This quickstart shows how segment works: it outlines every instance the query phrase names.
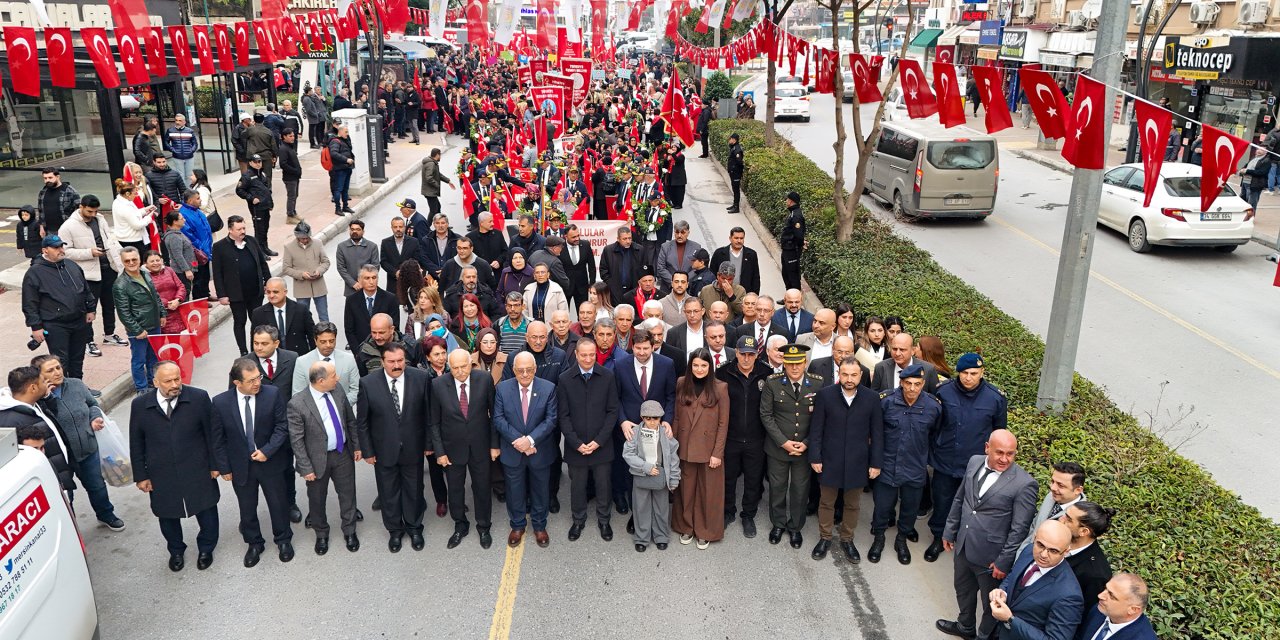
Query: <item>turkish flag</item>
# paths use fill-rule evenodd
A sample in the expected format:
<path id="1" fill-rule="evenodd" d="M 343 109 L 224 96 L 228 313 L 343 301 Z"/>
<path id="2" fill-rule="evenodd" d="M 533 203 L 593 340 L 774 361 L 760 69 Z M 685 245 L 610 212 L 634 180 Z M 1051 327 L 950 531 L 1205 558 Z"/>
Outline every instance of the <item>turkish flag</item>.
<path id="1" fill-rule="evenodd" d="M 536 39 L 535 46 L 543 54 L 551 50 L 555 44 L 554 39 L 557 28 L 555 18 L 558 4 L 556 0 L 536 0 L 537 13 L 536 22 Z"/>
<path id="2" fill-rule="evenodd" d="M 1030 107 L 1045 138 L 1052 139 L 1061 139 L 1066 136 L 1069 107 L 1060 89 L 1050 74 L 1037 68 L 1023 66 L 1019 71 L 1021 88 Z M 982 68 L 975 66 L 971 69 Z"/>
<path id="3" fill-rule="evenodd" d="M 276 45 L 278 57 L 283 59 L 296 56 L 299 50 L 298 43 L 302 38 L 301 34 L 297 29 L 296 23 L 290 19 L 281 19 L 267 23 L 271 33 L 272 39 Z"/>
<path id="4" fill-rule="evenodd" d="M 409 11 L 408 0 L 385 0 L 385 21 L 383 25 L 385 32 L 403 34 L 409 21 Z M 486 12 L 481 16 L 481 21 L 485 29 L 487 40 L 487 25 L 488 21 L 487 2 L 482 2 Z M 472 44 L 479 44 L 473 41 Z M 470 21 L 470 15 L 467 20 Z"/>
<path id="5" fill-rule="evenodd" d="M 98 75 L 105 88 L 117 88 L 120 84 L 119 75 L 107 41 L 105 29 L 96 27 L 85 27 L 80 30 L 81 36 L 87 51 Z"/>
<path id="6" fill-rule="evenodd" d="M 914 119 L 928 117 L 938 112 L 937 100 L 924 79 L 924 75 L 918 61 L 910 58 L 902 58 L 899 62 L 899 69 L 901 76 L 901 86 L 909 117 Z"/>
<path id="7" fill-rule="evenodd" d="M 224 72 L 230 72 L 235 70 L 235 60 L 233 56 L 231 44 L 231 39 L 228 33 L 228 25 L 224 23 L 218 23 L 213 25 L 214 31 L 214 38 L 216 43 L 218 60 L 220 70 Z"/>
<path id="8" fill-rule="evenodd" d="M 479 198 L 475 191 L 473 183 L 468 179 L 462 179 L 463 202 L 463 210 L 468 218 L 474 209 L 474 204 Z"/>
<path id="9" fill-rule="evenodd" d="M 984 109 L 986 129 L 989 134 L 998 132 L 1012 126 L 1012 121 L 1007 102 L 1003 93 L 1003 80 L 1000 68 L 995 67 L 972 65 L 970 69 L 973 76 L 973 80 L 977 85 L 981 103 Z"/>
<path id="10" fill-rule="evenodd" d="M 607 0 L 591 0 L 591 28 L 592 32 L 591 45 L 593 57 L 599 60 L 603 58 L 605 46 L 604 41 L 604 36 L 607 29 L 608 5 Z"/>
<path id="11" fill-rule="evenodd" d="M 186 27 L 181 25 L 168 27 L 169 38 L 174 55 L 175 61 L 179 74 L 183 76 L 191 76 L 194 72 L 194 66 L 190 50 Z"/>
<path id="12" fill-rule="evenodd" d="M 933 65 L 934 86 L 938 91 L 938 113 L 941 124 L 946 128 L 966 123 L 963 103 L 954 65 L 950 63 L 935 61 Z"/>
<path id="13" fill-rule="evenodd" d="M 820 93 L 834 93 L 835 85 L 834 77 L 838 70 L 838 51 L 822 48 L 817 48 L 817 56 L 816 69 L 817 73 L 816 84 L 816 91 Z"/>
<path id="14" fill-rule="evenodd" d="M 150 77 L 137 40 L 134 36 L 126 34 L 123 30 L 117 30 L 118 52 L 126 73 L 126 80 L 129 85 L 144 85 L 150 83 Z"/>
<path id="15" fill-rule="evenodd" d="M 1078 168 L 1095 170 L 1104 168 L 1106 155 L 1107 142 L 1105 134 L 1105 124 L 1110 115 L 1106 94 L 1106 86 L 1088 76 L 1079 75 L 1077 81 L 1067 135 L 1062 150 L 1062 157 Z"/>
<path id="16" fill-rule="evenodd" d="M 683 9 L 687 6 L 685 0 L 678 0 L 667 17 L 665 32 L 666 37 L 683 42 L 683 38 L 678 38 L 678 28 Z"/>
<path id="17" fill-rule="evenodd" d="M 956 45 L 937 45 L 935 52 L 935 62 L 954 63 Z"/>
<path id="18" fill-rule="evenodd" d="M 259 56 L 260 61 L 266 63 L 274 63 L 276 59 L 275 51 L 272 45 L 267 28 L 264 22 L 260 20 L 252 21 L 252 24 L 255 41 L 258 48 Z"/>
<path id="19" fill-rule="evenodd" d="M 75 76 L 74 59 L 72 49 L 72 33 L 70 28 L 62 27 L 45 27 L 44 35 L 52 86 L 63 88 L 75 88 Z M 12 56 L 11 59 L 11 75 L 16 75 L 12 69 Z M 10 46 L 9 51 L 14 51 Z"/>
<path id="20" fill-rule="evenodd" d="M 675 134 L 686 147 L 694 145 L 693 125 L 689 117 L 680 83 L 678 70 L 673 66 L 672 73 L 662 105 L 661 117 L 668 123 L 671 133 Z"/>
<path id="21" fill-rule="evenodd" d="M 200 65 L 200 75 L 210 75 L 216 72 L 212 55 L 207 25 L 193 25 L 193 31 L 197 48 L 197 55 Z"/>
<path id="22" fill-rule="evenodd" d="M 1172 113 L 1140 98 L 1135 104 L 1144 175 L 1144 208 L 1150 205 L 1157 184 L 1172 123 Z M 1202 179 L 1202 191 L 1204 183 Z"/>
<path id="23" fill-rule="evenodd" d="M 628 19 L 627 28 L 628 31 L 634 31 L 639 29 L 642 13 L 645 8 L 645 4 L 643 0 L 635 0 L 632 4 Z"/>
<path id="24" fill-rule="evenodd" d="M 187 328 L 187 333 L 193 336 L 193 345 L 196 358 L 210 352 L 209 339 L 209 316 L 210 312 L 208 300 L 203 298 L 182 303 L 176 311 L 184 320 Z"/>
<path id="25" fill-rule="evenodd" d="M 1200 182 L 1201 194 L 1201 211 L 1208 211 L 1231 176 L 1237 172 L 1241 159 L 1249 148 L 1249 142 L 1205 124 L 1202 128 L 1203 145 L 1202 150 L 1202 173 Z M 1160 152 L 1163 153 L 1163 143 L 1160 143 Z"/>
<path id="26" fill-rule="evenodd" d="M 34 27 L 4 26 L 4 38 L 9 58 L 10 77 L 15 91 L 22 94 L 40 97 L 39 67 L 36 58 L 36 36 Z"/>
<path id="27" fill-rule="evenodd" d="M 246 21 L 234 22 L 234 43 L 237 60 L 237 65 L 241 67 L 247 67 L 250 63 L 250 52 L 249 39 L 250 23 Z"/>
<path id="28" fill-rule="evenodd" d="M 193 335 L 185 334 L 157 334 L 148 336 L 148 340 L 158 360 L 162 362 L 167 361 L 173 362 L 180 367 L 181 379 L 184 384 L 190 384 L 194 370 L 195 347 Z"/>
<path id="29" fill-rule="evenodd" d="M 108 0 L 113 20 L 114 29 L 118 37 L 121 32 L 131 36 L 145 36 L 145 32 L 150 28 L 150 17 L 143 0 Z"/>
<path id="30" fill-rule="evenodd" d="M 145 46 L 147 66 L 151 75 L 160 77 L 168 75 L 167 62 L 165 55 L 163 34 L 162 27 L 150 27 L 145 34 Z"/>

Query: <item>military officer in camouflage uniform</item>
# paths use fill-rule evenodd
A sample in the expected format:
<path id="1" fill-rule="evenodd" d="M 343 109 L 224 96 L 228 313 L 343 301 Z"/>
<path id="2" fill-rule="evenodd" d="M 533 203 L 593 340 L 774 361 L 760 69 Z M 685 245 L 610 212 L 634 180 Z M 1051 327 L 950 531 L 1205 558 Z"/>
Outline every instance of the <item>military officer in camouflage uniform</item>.
<path id="1" fill-rule="evenodd" d="M 765 381 L 760 400 L 761 422 L 768 437 L 765 446 L 772 527 L 769 537 L 770 544 L 779 544 L 784 532 L 789 532 L 791 547 L 798 549 L 803 545 L 801 530 L 805 523 L 811 471 L 806 453 L 814 397 L 821 387 L 821 377 L 805 372 L 808 346 L 789 344 L 782 347 L 784 372 L 772 375 Z"/>

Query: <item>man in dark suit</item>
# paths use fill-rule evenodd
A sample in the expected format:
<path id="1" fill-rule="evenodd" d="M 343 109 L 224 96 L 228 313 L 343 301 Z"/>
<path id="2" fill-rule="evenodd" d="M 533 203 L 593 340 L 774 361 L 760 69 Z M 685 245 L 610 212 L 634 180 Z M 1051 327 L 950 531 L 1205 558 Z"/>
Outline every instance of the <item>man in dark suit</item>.
<path id="1" fill-rule="evenodd" d="M 359 540 L 356 533 L 356 511 L 355 462 L 361 458 L 355 415 L 350 403 L 339 387 L 341 379 L 333 362 L 317 361 L 312 364 L 308 372 L 309 385 L 290 399 L 286 407 L 290 439 L 296 462 L 297 472 L 306 482 L 309 507 L 308 520 L 316 534 L 315 553 L 323 556 L 328 550 L 329 525 L 327 518 L 328 485 L 332 482 L 340 504 L 341 527 L 347 549 L 352 552 L 359 550 Z"/>
<path id="2" fill-rule="evenodd" d="M 990 595 L 992 614 L 1002 625 L 1000 638 L 1010 640 L 1071 640 L 1082 618 L 1080 586 L 1064 561 L 1070 543 L 1071 535 L 1066 526 L 1056 521 L 1046 521 L 1037 530 L 1033 546 L 1022 552 L 999 588 L 992 591 Z"/>
<path id="3" fill-rule="evenodd" d="M 936 368 L 930 363 L 913 357 L 914 338 L 905 332 L 897 335 L 890 342 L 889 353 L 890 357 L 883 360 L 875 366 L 872 387 L 877 392 L 890 391 L 897 388 L 900 372 L 913 365 L 919 364 L 924 368 L 925 380 L 925 391 L 931 394 L 936 392 L 938 381 Z"/>
<path id="4" fill-rule="evenodd" d="M 623 302 L 624 293 L 635 285 L 646 257 L 644 250 L 633 241 L 631 229 L 625 225 L 617 229 L 616 241 L 606 246 L 602 252 L 599 263 L 599 278 L 609 286 L 611 297 L 615 303 Z"/>
<path id="5" fill-rule="evenodd" d="M 298 354 L 307 353 L 314 349 L 314 321 L 309 307 L 287 297 L 286 284 L 284 278 L 274 277 L 266 281 L 265 289 L 268 303 L 254 309 L 250 314 L 250 326 L 270 325 L 276 327 L 281 338 L 284 348 Z"/>
<path id="6" fill-rule="evenodd" d="M 248 358 L 240 358 L 233 363 L 230 374 L 233 388 L 214 397 L 212 422 L 214 449 L 219 458 L 218 467 L 229 470 L 222 478 L 232 482 L 240 509 L 239 530 L 248 546 L 244 559 L 245 568 L 256 566 L 265 547 L 257 513 L 259 489 L 266 501 L 271 521 L 273 537 L 281 562 L 289 562 L 294 556 L 286 479 L 293 475 L 285 452 L 289 447 L 285 396 L 273 386 L 264 384 L 258 363 Z"/>
<path id="7" fill-rule="evenodd" d="M 478 368 L 472 369 L 470 353 L 463 349 L 456 349 L 447 356 L 450 375 L 442 375 L 431 382 L 431 390 L 429 432 L 436 461 L 446 472 L 449 510 L 456 528 L 446 544 L 451 549 L 457 547 L 469 532 L 470 524 L 467 518 L 465 497 L 466 477 L 470 474 L 477 529 L 482 549 L 491 547 L 491 461 L 498 457 L 498 435 L 492 426 L 491 416 L 494 390 L 492 376 Z"/>
<path id="8" fill-rule="evenodd" d="M 840 542 L 842 550 L 850 562 L 859 563 L 860 555 L 853 543 L 853 534 L 857 524 L 860 506 L 861 489 L 880 474 L 884 458 L 882 408 L 878 397 L 863 388 L 860 393 L 861 370 L 851 358 L 840 365 L 839 384 L 820 389 L 814 398 L 808 439 L 807 458 L 820 484 L 820 501 L 818 513 L 820 539 L 810 556 L 816 560 L 824 559 L 830 547 L 837 495 L 843 490 L 843 517 L 840 527 Z"/>
<path id="9" fill-rule="evenodd" d="M 428 374 L 420 369 L 407 368 L 405 349 L 392 342 L 384 350 L 381 370 L 369 374 L 362 379 L 357 402 L 357 431 L 362 456 L 366 462 L 374 466 L 383 522 L 389 533 L 388 549 L 397 554 L 402 546 L 403 536 L 408 533 L 414 550 L 422 550 L 426 544 L 423 535 L 423 513 L 425 506 L 423 475 L 424 457 L 432 452 L 427 437 L 429 391 Z"/>
<path id="10" fill-rule="evenodd" d="M 973 456 L 967 465 L 962 484 L 951 507 L 943 535 L 943 549 L 954 552 L 954 585 L 959 611 L 958 620 L 936 620 L 936 628 L 944 633 L 961 637 L 989 637 L 995 628 L 989 594 L 1012 569 L 1017 548 L 1034 515 L 1038 490 L 1038 483 L 1014 461 L 1017 451 L 1017 439 L 1011 432 L 1001 429 L 993 432 L 986 445 L 986 454 Z M 981 624 L 977 624 L 974 604 L 976 598 L 984 609 Z"/>
<path id="11" fill-rule="evenodd" d="M 695 297 L 691 297 L 685 300 L 684 309 L 685 322 L 672 326 L 666 333 L 664 344 L 682 353 L 681 361 L 687 364 L 687 354 L 700 347 L 705 347 L 705 331 L 704 308 L 701 300 Z"/>
<path id="12" fill-rule="evenodd" d="M 755 322 L 745 323 L 738 329 L 737 336 L 751 336 L 756 338 L 758 344 L 767 346 L 768 338 L 775 335 L 786 337 L 786 331 L 779 325 L 773 322 L 775 303 L 772 297 L 765 295 L 761 295 L 756 298 L 756 318 Z"/>
<path id="13" fill-rule="evenodd" d="M 417 260 L 420 252 L 420 240 L 406 234 L 406 225 L 404 217 L 396 217 L 391 220 L 392 236 L 382 239 L 380 247 L 380 266 L 387 275 L 387 283 L 386 290 L 395 295 L 398 289 L 397 272 L 404 261 L 411 259 Z"/>
<path id="14" fill-rule="evenodd" d="M 812 359 L 808 367 L 808 373 L 819 376 L 822 380 L 821 386 L 824 388 L 839 382 L 838 370 L 841 363 L 847 359 L 851 358 L 855 351 L 856 346 L 852 338 L 845 336 L 840 336 L 835 339 L 832 345 L 832 356 Z M 858 366 L 861 371 L 860 386 L 870 389 L 870 371 L 859 362 Z"/>
<path id="15" fill-rule="evenodd" d="M 437 214 L 432 222 L 432 232 L 424 236 L 414 234 L 419 243 L 419 259 L 423 264 L 424 270 L 438 280 L 447 261 L 452 259 L 456 254 L 456 242 L 461 236 L 450 229 L 447 216 L 443 214 Z"/>
<path id="16" fill-rule="evenodd" d="M 795 342 L 797 337 L 803 334 L 812 332 L 813 314 L 802 307 L 803 298 L 802 292 L 797 289 L 788 289 L 784 295 L 782 308 L 775 311 L 772 318 L 772 322 L 781 328 L 790 341 Z"/>
<path id="17" fill-rule="evenodd" d="M 621 455 L 623 442 L 632 439 L 633 431 L 641 425 L 640 407 L 647 400 L 658 401 L 664 408 L 663 421 L 669 426 L 673 420 L 675 385 L 676 377 L 673 363 L 670 358 L 654 352 L 654 344 L 649 332 L 638 330 L 634 332 L 631 354 L 621 353 L 614 362 L 613 371 L 617 382 L 619 431 L 613 434 L 615 453 L 610 481 L 615 505 L 622 507 L 620 514 L 629 510 L 632 484 L 630 472 Z"/>
<path id="18" fill-rule="evenodd" d="M 569 224 L 565 231 L 565 247 L 560 256 L 570 285 L 565 294 L 574 309 L 587 300 L 589 286 L 596 281 L 596 260 L 589 241 L 581 238 L 580 230 L 576 224 Z"/>
<path id="19" fill-rule="evenodd" d="M 570 470 L 572 523 L 568 536 L 569 541 L 578 540 L 585 526 L 587 516 L 588 482 L 593 480 L 596 494 L 598 527 L 603 540 L 610 541 L 613 535 L 610 523 L 610 474 L 614 455 L 613 436 L 618 424 L 618 390 L 613 371 L 597 364 L 597 343 L 590 337 L 583 337 L 575 345 L 574 357 L 577 364 L 567 366 L 557 385 L 559 426 L 563 436 L 563 456 Z"/>
<path id="20" fill-rule="evenodd" d="M 1087 615 L 1076 636 L 1077 640 L 1157 640 L 1156 636 L 1149 619 L 1145 614 L 1149 593 L 1147 585 L 1141 577 L 1130 573 L 1120 573 L 1113 577 L 1098 596 L 1098 606 Z"/>
<path id="21" fill-rule="evenodd" d="M 256 239 L 246 235 L 246 226 L 243 217 L 234 214 L 226 219 L 228 235 L 214 244 L 210 260 L 213 279 L 220 303 L 231 306 L 235 339 L 241 355 L 248 353 L 244 327 L 250 311 L 262 304 L 262 289 L 270 274 L 265 255 Z"/>
<path id="22" fill-rule="evenodd" d="M 500 438 L 500 457 L 506 478 L 507 496 L 506 503 L 511 529 L 507 544 L 513 548 L 521 545 L 527 524 L 532 524 L 536 543 L 545 549 L 550 541 L 546 529 L 550 468 L 556 457 L 554 452 L 558 411 L 556 385 L 536 376 L 537 365 L 532 354 L 520 351 L 510 363 L 515 373 L 515 379 L 502 381 L 496 388 L 493 415 L 494 427 Z M 526 512 L 526 504 L 532 507 Z"/>
<path id="23" fill-rule="evenodd" d="M 254 326 L 252 336 L 252 351 L 247 357 L 258 365 L 263 377 L 263 382 L 274 387 L 286 398 L 292 397 L 294 372 L 298 356 L 296 352 L 280 348 L 279 334 L 273 324 Z M 286 447 L 280 453 L 284 469 L 282 472 L 286 480 L 288 515 L 293 523 L 301 522 L 301 513 L 297 506 L 296 495 L 296 485 L 292 468 L 293 461 L 291 448 Z"/>
<path id="24" fill-rule="evenodd" d="M 1068 507 L 1058 519 L 1066 526 L 1072 535 L 1070 549 L 1066 559 L 1080 585 L 1083 602 L 1082 619 L 1095 609 L 1098 603 L 1098 594 L 1104 590 L 1108 581 L 1112 578 L 1112 568 L 1106 555 L 1097 540 L 1109 530 L 1110 522 L 1115 512 L 1090 501 L 1080 501 Z"/>
<path id="25" fill-rule="evenodd" d="M 393 326 L 400 327 L 400 307 L 394 295 L 378 287 L 378 267 L 374 265 L 363 265 L 360 270 L 358 280 L 361 288 L 347 295 L 344 316 L 344 328 L 349 348 L 354 351 L 370 334 L 370 319 L 380 313 L 384 313 L 391 317 Z"/>
<path id="26" fill-rule="evenodd" d="M 416 202 L 411 199 L 407 198 L 395 205 L 399 208 L 400 218 L 406 222 L 406 234 L 422 241 L 432 232 L 431 222 L 421 213 L 416 210 Z"/>
<path id="27" fill-rule="evenodd" d="M 712 273 L 718 273 L 720 265 L 725 262 L 735 263 L 736 272 L 734 278 L 734 283 L 743 287 L 746 292 L 759 294 L 761 280 L 758 255 L 754 249 L 745 247 L 745 230 L 741 227 L 733 227 L 730 232 L 730 241 L 729 245 L 717 248 L 712 255 L 709 267 Z"/>

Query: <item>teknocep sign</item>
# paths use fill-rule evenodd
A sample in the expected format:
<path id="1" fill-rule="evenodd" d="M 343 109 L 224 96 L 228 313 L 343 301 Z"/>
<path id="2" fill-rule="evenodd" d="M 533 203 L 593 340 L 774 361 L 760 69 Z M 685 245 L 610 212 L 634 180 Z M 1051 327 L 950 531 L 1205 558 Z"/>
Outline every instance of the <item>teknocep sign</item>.
<path id="1" fill-rule="evenodd" d="M 997 46 L 1002 44 L 1002 21 L 998 20 L 982 20 L 980 24 L 979 44 Z"/>

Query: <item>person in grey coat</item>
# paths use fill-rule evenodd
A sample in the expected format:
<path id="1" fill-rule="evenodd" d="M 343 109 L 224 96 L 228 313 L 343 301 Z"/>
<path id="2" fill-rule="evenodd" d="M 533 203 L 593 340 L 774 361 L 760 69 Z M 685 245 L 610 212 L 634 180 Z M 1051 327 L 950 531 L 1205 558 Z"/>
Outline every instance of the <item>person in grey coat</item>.
<path id="1" fill-rule="evenodd" d="M 340 243 L 336 250 L 336 268 L 345 283 L 344 296 L 352 291 L 359 288 L 358 277 L 361 267 L 367 264 L 379 265 L 379 248 L 377 244 L 364 238 L 365 223 L 357 218 L 348 222 L 349 239 Z"/>
<path id="2" fill-rule="evenodd" d="M 631 439 L 624 441 L 622 455 L 633 477 L 632 504 L 635 550 L 643 553 L 649 544 L 655 544 L 660 551 L 666 549 L 670 539 L 670 495 L 679 485 L 681 476 L 678 443 L 672 434 L 661 425 L 665 411 L 658 401 L 648 400 L 641 404 L 640 416 L 643 423 Z"/>
<path id="3" fill-rule="evenodd" d="M 185 224 L 185 219 L 180 211 L 171 211 L 165 215 L 166 230 L 162 237 L 162 242 L 164 250 L 167 255 L 166 264 L 183 278 L 185 286 L 190 288 L 193 283 L 195 272 L 198 267 L 194 246 L 190 239 L 182 232 L 182 228 Z"/>
<path id="4" fill-rule="evenodd" d="M 428 202 L 430 218 L 434 219 L 435 215 L 441 213 L 441 207 L 439 198 L 441 194 L 441 183 L 449 184 L 450 188 L 456 190 L 456 186 L 440 170 L 441 149 L 435 148 L 430 152 L 429 157 L 422 161 L 420 191 Z"/>
<path id="5" fill-rule="evenodd" d="M 671 290 L 672 275 L 677 272 L 691 273 L 693 257 L 702 247 L 695 241 L 689 240 L 690 226 L 688 222 L 684 220 L 674 222 L 674 238 L 662 244 L 657 251 L 655 266 L 655 270 L 658 277 L 659 285 L 663 290 Z"/>

